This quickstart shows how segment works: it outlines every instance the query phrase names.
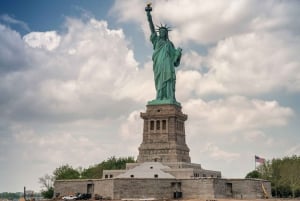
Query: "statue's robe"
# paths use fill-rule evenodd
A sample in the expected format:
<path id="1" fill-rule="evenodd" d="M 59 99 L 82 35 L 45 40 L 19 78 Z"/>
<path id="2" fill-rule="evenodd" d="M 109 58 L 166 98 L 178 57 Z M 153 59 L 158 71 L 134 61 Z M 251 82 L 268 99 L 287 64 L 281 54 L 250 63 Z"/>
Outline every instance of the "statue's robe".
<path id="1" fill-rule="evenodd" d="M 176 101 L 175 96 L 175 88 L 176 76 L 174 67 L 176 67 L 180 64 L 181 54 L 180 50 L 175 49 L 173 44 L 170 40 L 166 40 L 162 39 L 155 33 L 151 35 L 150 39 L 152 43 L 154 51 L 152 56 L 153 64 L 154 77 L 155 81 L 155 86 L 157 94 L 156 96 L 156 100 L 171 100 Z"/>

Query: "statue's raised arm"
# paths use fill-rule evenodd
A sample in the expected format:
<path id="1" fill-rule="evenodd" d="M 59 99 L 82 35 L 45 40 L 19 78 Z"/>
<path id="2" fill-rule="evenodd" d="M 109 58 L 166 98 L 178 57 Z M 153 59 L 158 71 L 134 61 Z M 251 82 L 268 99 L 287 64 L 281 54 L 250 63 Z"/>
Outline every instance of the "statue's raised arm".
<path id="1" fill-rule="evenodd" d="M 145 10 L 147 14 L 147 18 L 149 23 L 150 29 L 152 34 L 156 34 L 154 25 L 152 19 L 151 12 L 152 10 L 151 3 L 148 3 L 146 8 L 145 9 Z"/>

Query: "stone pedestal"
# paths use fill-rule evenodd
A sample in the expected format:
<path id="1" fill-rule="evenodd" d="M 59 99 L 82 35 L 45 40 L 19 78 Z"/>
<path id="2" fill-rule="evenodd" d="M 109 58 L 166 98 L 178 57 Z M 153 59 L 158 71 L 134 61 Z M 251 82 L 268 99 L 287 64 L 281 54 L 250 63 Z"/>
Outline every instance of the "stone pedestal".
<path id="1" fill-rule="evenodd" d="M 139 154 L 137 159 L 139 163 L 146 162 L 154 161 L 159 162 L 185 162 L 190 163 L 189 149 L 186 144 L 185 137 L 185 128 L 184 123 L 187 119 L 187 115 L 183 114 L 180 106 L 173 104 L 167 104 L 163 105 L 147 105 L 147 109 L 145 113 L 141 113 L 141 117 L 144 121 L 143 136 L 143 140 L 139 148 Z"/>

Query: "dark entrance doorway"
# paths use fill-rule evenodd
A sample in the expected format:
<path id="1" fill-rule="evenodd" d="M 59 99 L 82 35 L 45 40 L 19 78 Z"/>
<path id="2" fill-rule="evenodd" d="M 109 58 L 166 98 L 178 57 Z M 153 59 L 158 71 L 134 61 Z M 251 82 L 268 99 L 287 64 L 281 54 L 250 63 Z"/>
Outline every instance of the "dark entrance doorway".
<path id="1" fill-rule="evenodd" d="M 94 184 L 87 184 L 87 194 L 93 194 L 94 190 Z"/>
<path id="2" fill-rule="evenodd" d="M 182 198 L 181 183 L 182 182 L 172 182 L 171 185 L 173 189 L 173 198 L 175 199 Z"/>
<path id="3" fill-rule="evenodd" d="M 233 195 L 232 188 L 232 183 L 225 183 L 226 187 L 225 185 L 226 196 L 231 198 L 233 196 L 232 193 Z"/>
<path id="4" fill-rule="evenodd" d="M 175 199 L 183 198 L 182 197 L 182 192 L 174 192 L 173 197 Z"/>

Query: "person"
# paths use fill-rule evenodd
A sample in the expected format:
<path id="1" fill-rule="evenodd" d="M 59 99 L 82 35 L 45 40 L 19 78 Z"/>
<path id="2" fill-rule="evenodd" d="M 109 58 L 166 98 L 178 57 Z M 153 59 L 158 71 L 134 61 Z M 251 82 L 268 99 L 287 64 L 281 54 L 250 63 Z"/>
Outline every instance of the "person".
<path id="1" fill-rule="evenodd" d="M 146 6 L 147 17 L 149 24 L 151 32 L 150 40 L 152 41 L 154 51 L 152 56 L 154 77 L 156 92 L 156 102 L 162 101 L 162 102 L 166 101 L 169 103 L 177 103 L 175 96 L 175 88 L 176 80 L 175 67 L 179 66 L 181 57 L 182 49 L 180 48 L 175 49 L 174 45 L 169 39 L 168 33 L 170 29 L 166 26 L 160 25 L 157 30 L 159 35 L 157 35 L 152 19 L 151 13 L 152 7 L 150 10 L 148 4 L 148 10 Z"/>

